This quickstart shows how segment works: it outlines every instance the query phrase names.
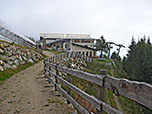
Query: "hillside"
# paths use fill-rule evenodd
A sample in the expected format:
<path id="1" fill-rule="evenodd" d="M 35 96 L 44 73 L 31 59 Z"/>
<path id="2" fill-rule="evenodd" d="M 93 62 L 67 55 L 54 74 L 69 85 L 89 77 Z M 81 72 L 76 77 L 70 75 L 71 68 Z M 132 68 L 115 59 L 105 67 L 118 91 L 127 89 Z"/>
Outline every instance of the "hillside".
<path id="1" fill-rule="evenodd" d="M 104 101 L 109 104 L 113 107 L 121 111 L 125 114 L 144 114 L 142 113 L 146 114 L 150 114 L 151 112 L 146 108 L 137 103 L 134 102 L 126 98 L 120 96 L 116 96 L 110 91 L 106 89 L 105 90 Z M 87 66 L 88 66 L 87 69 L 88 72 L 96 74 L 99 74 L 99 70 L 101 69 L 105 69 L 107 74 L 108 75 L 113 76 L 119 78 L 127 78 L 127 74 L 123 71 L 121 62 L 115 61 L 115 66 L 113 65 L 111 60 L 94 60 L 94 62 L 92 63 L 88 63 Z M 95 96 L 97 95 L 97 91 L 94 86 L 91 85 L 87 90 L 88 93 L 93 95 Z M 107 63 L 112 64 L 110 65 L 106 65 Z"/>

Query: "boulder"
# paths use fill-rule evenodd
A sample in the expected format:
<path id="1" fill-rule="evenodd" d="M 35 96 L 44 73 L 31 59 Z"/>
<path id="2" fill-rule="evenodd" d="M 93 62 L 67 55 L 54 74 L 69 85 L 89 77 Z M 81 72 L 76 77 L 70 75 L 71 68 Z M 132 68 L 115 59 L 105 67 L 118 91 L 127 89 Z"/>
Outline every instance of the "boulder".
<path id="1" fill-rule="evenodd" d="M 74 62 L 74 58 L 70 58 L 70 62 Z"/>
<path id="2" fill-rule="evenodd" d="M 10 51 L 11 50 L 10 47 L 7 47 L 7 51 Z"/>
<path id="3" fill-rule="evenodd" d="M 1 59 L 0 61 L 0 65 L 2 65 L 4 63 Z"/>
<path id="4" fill-rule="evenodd" d="M 13 64 L 13 61 L 8 61 L 8 64 L 11 65 Z"/>
<path id="5" fill-rule="evenodd" d="M 28 62 L 33 63 L 35 62 L 31 59 L 29 59 Z"/>
<path id="6" fill-rule="evenodd" d="M 26 61 L 27 61 L 27 58 L 24 56 L 22 56 L 23 60 Z"/>
<path id="7" fill-rule="evenodd" d="M 16 58 L 16 56 L 13 56 L 9 57 L 9 60 L 14 61 Z"/>
<path id="8" fill-rule="evenodd" d="M 18 58 L 20 62 L 23 61 L 22 57 L 23 56 L 19 55 L 19 58 Z"/>
<path id="9" fill-rule="evenodd" d="M 0 53 L 3 54 L 4 52 L 0 47 Z"/>
<path id="10" fill-rule="evenodd" d="M 14 64 L 18 66 L 19 65 L 19 61 L 16 59 L 14 62 Z"/>
<path id="11" fill-rule="evenodd" d="M 8 47 L 10 45 L 8 43 L 4 43 L 4 47 Z"/>
<path id="12" fill-rule="evenodd" d="M 0 48 L 4 48 L 4 44 L 2 43 L 0 43 Z"/>
<path id="13" fill-rule="evenodd" d="M 6 68 L 9 69 L 12 67 L 8 64 L 6 64 Z"/>
<path id="14" fill-rule="evenodd" d="M 4 70 L 3 66 L 0 66 L 0 71 L 4 71 Z"/>
<path id="15" fill-rule="evenodd" d="M 7 63 L 3 63 L 3 67 L 5 71 L 7 69 L 6 64 Z"/>
<path id="16" fill-rule="evenodd" d="M 21 61 L 20 63 L 21 65 L 25 64 L 25 61 Z"/>
<path id="17" fill-rule="evenodd" d="M 8 51 L 7 55 L 10 57 L 11 55 L 12 57 L 12 51 Z"/>
<path id="18" fill-rule="evenodd" d="M 18 67 L 16 65 L 12 65 L 11 68 L 12 69 L 16 69 Z"/>

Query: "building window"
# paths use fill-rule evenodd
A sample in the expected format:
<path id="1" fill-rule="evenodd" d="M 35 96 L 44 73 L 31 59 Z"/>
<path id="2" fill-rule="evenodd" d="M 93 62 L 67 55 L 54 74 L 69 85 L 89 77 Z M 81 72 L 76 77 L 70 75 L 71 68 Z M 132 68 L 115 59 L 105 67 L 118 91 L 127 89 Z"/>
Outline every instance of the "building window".
<path id="1" fill-rule="evenodd" d="M 86 56 L 88 56 L 88 52 L 86 52 Z"/>
<path id="2" fill-rule="evenodd" d="M 90 57 L 92 57 L 92 52 L 90 52 Z"/>
<path id="3" fill-rule="evenodd" d="M 85 53 L 86 52 L 82 52 L 83 56 Z"/>
<path id="4" fill-rule="evenodd" d="M 94 50 L 94 56 L 96 56 L 96 52 Z"/>

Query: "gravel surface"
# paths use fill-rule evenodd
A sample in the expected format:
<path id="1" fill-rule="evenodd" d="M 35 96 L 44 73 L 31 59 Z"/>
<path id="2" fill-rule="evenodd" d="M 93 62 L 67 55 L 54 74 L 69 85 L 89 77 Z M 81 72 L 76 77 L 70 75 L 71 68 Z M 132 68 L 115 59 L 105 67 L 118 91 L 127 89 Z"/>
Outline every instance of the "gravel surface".
<path id="1" fill-rule="evenodd" d="M 66 104 L 66 99 L 59 93 L 55 91 L 53 86 L 47 82 L 43 75 L 43 63 L 42 61 L 16 74 L 10 78 L 5 81 L 0 87 L 0 114 L 67 114 L 70 112 L 74 112 L 72 105 L 70 105 Z M 50 56 L 53 55 L 49 52 L 43 52 L 47 55 Z"/>

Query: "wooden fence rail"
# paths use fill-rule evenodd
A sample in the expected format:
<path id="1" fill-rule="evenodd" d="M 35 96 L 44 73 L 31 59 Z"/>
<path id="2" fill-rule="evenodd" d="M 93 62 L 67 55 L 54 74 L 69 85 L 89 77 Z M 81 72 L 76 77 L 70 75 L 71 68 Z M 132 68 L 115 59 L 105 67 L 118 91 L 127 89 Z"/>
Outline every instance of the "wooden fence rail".
<path id="1" fill-rule="evenodd" d="M 61 53 L 51 57 L 51 58 L 48 59 L 54 63 L 56 63 L 58 61 L 62 61 L 63 59 L 72 57 L 73 58 L 78 58 L 85 61 L 90 63 L 91 62 L 93 61 L 93 58 L 91 58 L 79 53 L 80 52 L 64 52 L 66 53 Z"/>
<path id="2" fill-rule="evenodd" d="M 88 114 L 89 112 L 79 104 L 70 96 L 70 92 L 67 92 L 61 88 L 58 84 L 58 81 L 65 85 L 69 88 L 69 91 L 73 91 L 82 97 L 87 101 L 93 106 L 96 108 L 98 114 L 101 114 L 102 112 L 103 111 L 109 114 L 121 114 L 123 113 L 113 108 L 109 105 L 105 103 L 104 104 L 103 97 L 104 88 L 106 88 L 110 90 L 112 90 L 113 93 L 118 96 L 120 95 L 126 98 L 130 99 L 139 103 L 151 109 L 152 109 L 152 85 L 148 84 L 144 82 L 131 81 L 126 79 L 116 78 L 109 76 L 104 73 L 97 75 L 85 72 L 78 70 L 60 66 L 57 64 L 52 63 L 52 61 L 55 59 L 51 58 L 50 59 L 46 59 L 44 62 L 45 68 L 44 66 L 45 71 L 45 75 L 48 79 L 49 81 L 53 83 L 57 91 L 61 92 L 68 100 L 71 103 L 82 113 L 84 114 Z M 70 80 L 67 81 L 60 77 L 58 74 L 59 71 L 63 72 L 68 74 L 69 78 L 70 78 L 71 75 L 81 79 L 85 80 L 94 84 L 98 85 L 98 96 L 97 98 L 86 93 L 80 89 L 70 83 Z M 56 72 L 56 74 L 50 70 L 50 68 L 55 70 Z M 54 82 L 51 77 L 55 77 L 56 81 Z"/>

